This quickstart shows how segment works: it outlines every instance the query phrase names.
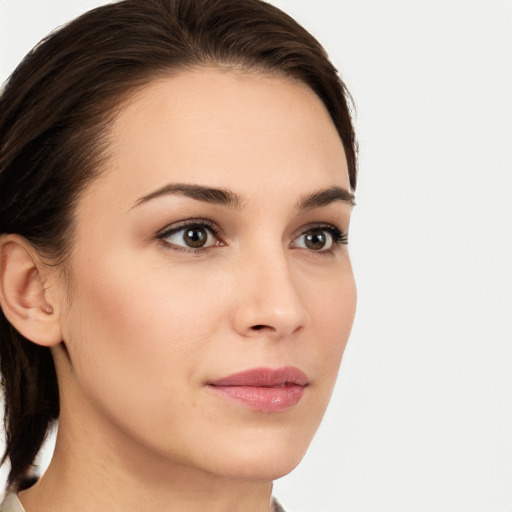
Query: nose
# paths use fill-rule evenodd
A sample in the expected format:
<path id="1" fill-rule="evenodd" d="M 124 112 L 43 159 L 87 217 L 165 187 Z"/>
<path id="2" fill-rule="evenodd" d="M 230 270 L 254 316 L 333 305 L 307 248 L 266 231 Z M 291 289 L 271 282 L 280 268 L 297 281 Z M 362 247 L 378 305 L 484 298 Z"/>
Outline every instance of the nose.
<path id="1" fill-rule="evenodd" d="M 270 257 L 255 257 L 251 263 L 245 262 L 241 270 L 241 274 L 238 282 L 240 293 L 235 304 L 233 322 L 235 330 L 244 337 L 270 337 L 277 339 L 293 336 L 300 332 L 307 324 L 309 320 L 309 316 L 305 301 L 304 290 L 301 289 L 300 276 L 297 272 L 293 273 L 283 254 L 278 257 Z"/>

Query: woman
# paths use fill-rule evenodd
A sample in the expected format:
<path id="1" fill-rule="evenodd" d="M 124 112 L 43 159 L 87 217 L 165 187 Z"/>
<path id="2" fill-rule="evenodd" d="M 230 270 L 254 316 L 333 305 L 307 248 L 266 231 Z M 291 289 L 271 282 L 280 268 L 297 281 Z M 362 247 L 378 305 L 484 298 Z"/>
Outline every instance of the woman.
<path id="1" fill-rule="evenodd" d="M 108 510 L 255 511 L 281 510 L 271 497 L 272 481 L 292 470 L 303 456 L 327 406 L 353 320 L 356 294 L 346 243 L 356 181 L 355 141 L 344 86 L 316 40 L 280 10 L 258 0 L 128 0 L 92 10 L 49 37 L 25 59 L 5 86 L 0 102 L 1 362 L 4 390 L 10 489 L 2 510 L 31 512 Z M 47 471 L 37 483 L 27 481 L 28 472 L 52 422 L 60 420 L 54 456 Z"/>

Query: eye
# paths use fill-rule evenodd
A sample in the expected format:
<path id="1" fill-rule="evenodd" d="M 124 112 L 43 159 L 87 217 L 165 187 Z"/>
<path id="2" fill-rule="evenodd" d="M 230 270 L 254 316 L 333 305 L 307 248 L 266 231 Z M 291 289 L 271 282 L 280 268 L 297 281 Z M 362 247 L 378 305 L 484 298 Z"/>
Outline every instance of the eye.
<path id="1" fill-rule="evenodd" d="M 319 252 L 332 252 L 336 244 L 348 244 L 347 235 L 333 226 L 319 226 L 317 227 L 312 227 L 303 232 L 301 235 L 294 239 L 292 246 L 295 248 L 301 248 Z"/>
<path id="2" fill-rule="evenodd" d="M 215 228 L 209 225 L 204 222 L 200 223 L 194 222 L 195 223 L 183 224 L 166 230 L 158 236 L 164 243 L 178 250 L 198 250 L 205 249 L 210 247 L 223 245 L 217 235 Z"/>

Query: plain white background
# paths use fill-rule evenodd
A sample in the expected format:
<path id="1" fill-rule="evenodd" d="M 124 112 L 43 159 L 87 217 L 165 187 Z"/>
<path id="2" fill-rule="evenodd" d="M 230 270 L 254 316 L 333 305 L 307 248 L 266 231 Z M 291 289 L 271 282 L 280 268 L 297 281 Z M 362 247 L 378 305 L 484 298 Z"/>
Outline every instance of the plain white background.
<path id="1" fill-rule="evenodd" d="M 322 41 L 350 88 L 357 105 L 357 128 L 360 145 L 360 178 L 351 233 L 352 256 L 359 290 L 359 304 L 355 326 L 343 362 L 338 385 L 322 426 L 305 460 L 292 474 L 275 483 L 276 493 L 290 512 L 512 512 L 512 7 L 512 0 L 274 0 Z M 0 81 L 5 80 L 22 56 L 50 30 L 103 0 L 0 0 Z"/>

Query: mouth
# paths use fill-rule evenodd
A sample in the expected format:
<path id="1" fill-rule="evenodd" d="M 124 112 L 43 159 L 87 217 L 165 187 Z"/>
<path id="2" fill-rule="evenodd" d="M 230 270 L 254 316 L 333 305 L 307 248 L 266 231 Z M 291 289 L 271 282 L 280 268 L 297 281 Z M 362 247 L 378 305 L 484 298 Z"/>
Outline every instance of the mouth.
<path id="1" fill-rule="evenodd" d="M 291 408 L 299 403 L 309 383 L 307 375 L 297 368 L 289 366 L 276 369 L 262 368 L 257 368 L 233 374 L 214 381 L 207 382 L 207 386 L 216 393 L 241 405 L 264 412 L 280 412 Z"/>

